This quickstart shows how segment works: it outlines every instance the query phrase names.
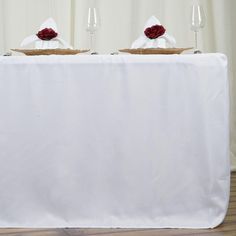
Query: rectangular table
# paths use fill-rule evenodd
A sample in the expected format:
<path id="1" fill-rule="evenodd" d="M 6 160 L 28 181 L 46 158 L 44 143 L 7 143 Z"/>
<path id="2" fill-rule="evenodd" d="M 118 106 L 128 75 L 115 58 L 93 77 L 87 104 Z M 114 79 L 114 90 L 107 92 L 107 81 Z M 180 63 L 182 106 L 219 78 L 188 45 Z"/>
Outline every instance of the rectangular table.
<path id="1" fill-rule="evenodd" d="M 230 169 L 229 164 L 229 101 L 226 57 L 221 54 L 203 54 L 199 55 L 124 55 L 114 56 L 104 55 L 94 56 L 84 55 L 72 56 L 0 57 L 0 227 L 137 227 L 160 228 L 164 227 L 179 228 L 211 228 L 221 223 L 225 216 L 229 198 Z"/>

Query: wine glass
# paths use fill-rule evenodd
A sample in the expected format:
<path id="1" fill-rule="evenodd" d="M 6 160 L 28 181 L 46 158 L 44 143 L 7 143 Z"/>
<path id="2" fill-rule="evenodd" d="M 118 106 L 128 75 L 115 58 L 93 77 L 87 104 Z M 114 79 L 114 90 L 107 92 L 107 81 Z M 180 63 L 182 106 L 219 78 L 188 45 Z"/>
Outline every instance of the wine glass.
<path id="1" fill-rule="evenodd" d="M 195 49 L 194 53 L 201 53 L 201 52 L 198 48 L 198 33 L 205 25 L 205 14 L 202 6 L 198 4 L 194 4 L 193 6 L 192 4 L 191 21 L 191 30 L 194 31 L 195 39 Z"/>
<path id="2" fill-rule="evenodd" d="M 88 9 L 88 13 L 87 28 L 88 33 L 89 31 L 90 37 L 90 48 L 91 54 L 98 54 L 95 52 L 94 43 L 95 33 L 97 30 L 99 26 L 98 13 L 96 8 L 94 7 L 89 7 Z"/>

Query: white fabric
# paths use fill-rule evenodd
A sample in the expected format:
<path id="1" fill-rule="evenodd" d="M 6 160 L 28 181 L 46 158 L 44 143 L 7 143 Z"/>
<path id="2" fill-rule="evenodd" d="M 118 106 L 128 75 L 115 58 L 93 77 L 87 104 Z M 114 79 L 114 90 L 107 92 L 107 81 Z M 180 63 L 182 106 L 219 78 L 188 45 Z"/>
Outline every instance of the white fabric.
<path id="1" fill-rule="evenodd" d="M 151 16 L 148 20 L 146 24 L 140 37 L 132 43 L 131 47 L 132 49 L 143 48 L 162 48 L 175 47 L 176 45 L 176 41 L 174 37 L 170 35 L 165 32 L 165 34 L 155 39 L 149 39 L 144 33 L 145 29 L 146 29 L 155 25 L 161 25 L 160 21 L 154 16 Z"/>
<path id="2" fill-rule="evenodd" d="M 25 47 L 32 44 L 33 43 L 35 43 L 35 48 L 38 49 L 53 49 L 61 47 L 64 48 L 68 48 L 72 49 L 72 47 L 65 41 L 59 37 L 58 36 L 53 39 L 48 41 L 46 40 L 41 40 L 35 35 L 39 32 L 36 32 L 32 35 L 27 37 L 22 41 L 21 46 L 21 47 Z M 57 25 L 54 19 L 52 18 L 50 18 L 43 22 L 39 29 L 39 31 L 40 31 L 46 28 L 50 28 L 54 30 L 54 31 L 58 33 Z"/>
<path id="3" fill-rule="evenodd" d="M 139 227 L 170 227 L 203 228 L 214 227 L 221 223 L 226 213 L 229 197 L 230 170 L 229 165 L 228 86 L 226 57 L 221 54 L 146 56 L 92 56 L 0 57 L 0 226 L 5 227 Z"/>

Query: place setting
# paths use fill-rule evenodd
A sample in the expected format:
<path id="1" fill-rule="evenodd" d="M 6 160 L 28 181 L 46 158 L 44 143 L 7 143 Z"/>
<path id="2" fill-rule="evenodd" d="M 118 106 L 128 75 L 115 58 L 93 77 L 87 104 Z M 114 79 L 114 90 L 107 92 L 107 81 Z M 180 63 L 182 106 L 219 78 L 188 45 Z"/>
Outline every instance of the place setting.
<path id="1" fill-rule="evenodd" d="M 94 48 L 95 34 L 99 26 L 99 23 L 97 9 L 93 7 L 89 7 L 88 10 L 87 23 L 86 30 L 89 34 L 89 49 L 74 49 L 70 44 L 60 37 L 60 33 L 58 32 L 58 28 L 55 20 L 51 17 L 48 19 L 39 27 L 39 31 L 35 34 L 29 36 L 24 39 L 21 44 L 21 48 L 17 49 L 11 49 L 12 51 L 22 53 L 28 56 L 51 55 L 75 55 L 83 53 L 88 53 L 89 51 L 91 55 L 98 55 Z M 34 48 L 26 49 L 26 47 L 33 45 L 34 43 Z M 7 53 L 3 56 L 11 56 L 11 53 Z"/>
<path id="2" fill-rule="evenodd" d="M 202 53 L 198 47 L 198 33 L 205 25 L 205 14 L 202 6 L 198 4 L 193 4 L 191 11 L 190 28 L 194 33 L 194 43 L 195 43 L 194 47 L 178 48 L 176 46 L 176 40 L 172 35 L 168 34 L 166 29 L 155 16 L 151 16 L 148 20 L 140 37 L 132 43 L 131 48 L 123 49 L 118 50 L 123 53 L 138 54 L 180 54 L 185 51 L 194 49 L 194 54 Z"/>
<path id="3" fill-rule="evenodd" d="M 59 34 L 57 29 L 57 25 L 54 19 L 52 18 L 48 18 L 40 27 L 38 33 L 27 37 L 22 41 L 20 49 L 10 49 L 13 51 L 22 53 L 28 56 L 49 55 L 76 55 L 76 54 L 89 52 L 89 49 L 73 49 L 73 47 L 63 39 L 59 37 Z M 32 44 L 34 44 L 34 48 L 32 49 L 23 49 L 27 46 Z"/>
<path id="4" fill-rule="evenodd" d="M 176 41 L 174 37 L 168 34 L 166 29 L 165 28 L 155 16 L 151 16 L 148 20 L 144 28 L 143 32 L 139 38 L 133 42 L 130 49 L 121 49 L 118 51 L 123 52 L 124 52 L 132 54 L 179 54 L 186 50 L 188 50 L 192 49 L 192 47 L 186 48 L 176 48 Z"/>

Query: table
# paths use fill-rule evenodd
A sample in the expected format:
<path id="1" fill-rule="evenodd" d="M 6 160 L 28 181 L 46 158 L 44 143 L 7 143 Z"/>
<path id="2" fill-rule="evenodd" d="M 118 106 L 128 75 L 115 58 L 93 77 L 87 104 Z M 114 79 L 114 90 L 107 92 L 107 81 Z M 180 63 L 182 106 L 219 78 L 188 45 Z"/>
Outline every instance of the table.
<path id="1" fill-rule="evenodd" d="M 190 55 L 98 55 L 18 57 L 0 57 L 0 227 L 85 227 L 164 228 L 212 228 L 221 223 L 225 216 L 228 204 L 230 175 L 229 158 L 229 101 L 226 57 L 221 54 L 212 54 Z"/>

